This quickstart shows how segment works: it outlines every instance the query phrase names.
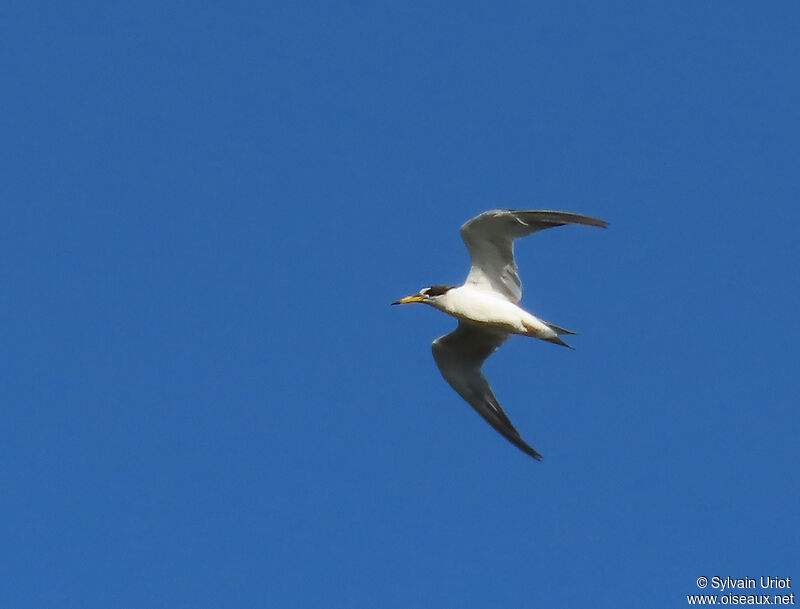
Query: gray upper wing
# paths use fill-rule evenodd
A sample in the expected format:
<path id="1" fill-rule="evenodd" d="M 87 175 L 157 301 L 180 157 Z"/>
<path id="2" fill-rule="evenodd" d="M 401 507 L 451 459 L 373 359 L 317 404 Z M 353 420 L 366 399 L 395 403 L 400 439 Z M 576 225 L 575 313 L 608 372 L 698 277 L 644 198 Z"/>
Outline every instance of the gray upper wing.
<path id="1" fill-rule="evenodd" d="M 538 460 L 543 457 L 523 440 L 499 404 L 481 370 L 483 363 L 507 338 L 509 334 L 492 331 L 488 331 L 468 322 L 460 322 L 456 330 L 435 340 L 432 345 L 433 356 L 445 380 L 496 430 L 525 453 Z"/>
<path id="2" fill-rule="evenodd" d="M 471 219 L 462 226 L 460 232 L 471 257 L 472 265 L 466 283 L 498 292 L 514 303 L 518 303 L 521 297 L 522 291 L 513 252 L 513 241 L 543 229 L 568 224 L 580 224 L 605 228 L 607 224 L 603 220 L 575 213 L 543 210 L 489 210 Z"/>

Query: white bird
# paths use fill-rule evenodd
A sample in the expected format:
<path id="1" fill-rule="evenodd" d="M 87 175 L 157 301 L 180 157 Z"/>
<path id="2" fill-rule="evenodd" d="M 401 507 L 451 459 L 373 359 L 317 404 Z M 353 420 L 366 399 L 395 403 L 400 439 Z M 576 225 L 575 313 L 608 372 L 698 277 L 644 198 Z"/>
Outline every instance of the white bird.
<path id="1" fill-rule="evenodd" d="M 439 285 L 424 288 L 416 294 L 401 299 L 391 304 L 425 303 L 457 318 L 460 322 L 454 331 L 433 341 L 432 346 L 433 355 L 443 377 L 481 416 L 509 441 L 531 457 L 541 461 L 542 456 L 524 441 L 499 404 L 481 370 L 484 361 L 512 334 L 533 337 L 572 348 L 558 336 L 575 333 L 540 319 L 518 306 L 522 292 L 513 252 L 513 241 L 543 229 L 570 224 L 579 224 L 604 228 L 608 223 L 599 219 L 575 213 L 543 210 L 489 210 L 467 221 L 460 231 L 471 258 L 471 268 L 464 284 L 460 287 Z"/>

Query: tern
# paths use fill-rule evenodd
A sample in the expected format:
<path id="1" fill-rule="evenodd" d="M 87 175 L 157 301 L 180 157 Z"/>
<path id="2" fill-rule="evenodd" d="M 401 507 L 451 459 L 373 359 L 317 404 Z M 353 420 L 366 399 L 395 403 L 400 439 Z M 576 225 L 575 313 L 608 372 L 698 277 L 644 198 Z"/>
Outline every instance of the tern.
<path id="1" fill-rule="evenodd" d="M 571 212 L 543 210 L 489 210 L 471 219 L 461 227 L 460 232 L 471 259 L 471 268 L 463 286 L 435 285 L 421 289 L 418 293 L 398 300 L 393 305 L 416 303 L 427 304 L 458 319 L 459 323 L 454 331 L 434 340 L 432 344 L 433 357 L 444 379 L 496 430 L 518 448 L 535 459 L 541 460 L 542 455 L 524 441 L 501 407 L 481 370 L 486 359 L 513 334 L 536 338 L 571 348 L 560 336 L 575 333 L 536 317 L 519 306 L 522 290 L 513 252 L 514 240 L 544 229 L 571 224 L 607 228 L 607 222 L 596 218 Z"/>

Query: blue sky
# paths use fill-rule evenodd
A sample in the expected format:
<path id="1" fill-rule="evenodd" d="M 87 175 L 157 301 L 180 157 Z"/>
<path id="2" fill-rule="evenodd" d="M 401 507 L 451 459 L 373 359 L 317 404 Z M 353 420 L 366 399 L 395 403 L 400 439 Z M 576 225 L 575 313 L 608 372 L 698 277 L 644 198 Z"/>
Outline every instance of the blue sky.
<path id="1" fill-rule="evenodd" d="M 31 3 L 4 7 L 0 51 L 3 79 L 0 198 L 5 211 L 0 230 L 2 369 L 0 542 L 3 578 L 0 606 L 17 608 L 380 607 L 683 607 L 698 577 L 800 577 L 797 374 L 800 95 L 797 3 L 346 3 Z M 453 329 L 454 321 L 428 307 L 389 307 L 389 303 L 426 285 L 463 281 L 469 263 L 457 229 L 468 217 L 494 207 L 564 209 L 606 218 L 608 231 L 570 226 L 540 233 L 517 245 L 526 309 L 577 332 L 575 351 L 514 337 L 485 366 L 496 393 L 524 438 L 546 457 L 537 464 L 498 436 L 442 380 L 430 355 L 430 340 Z"/>

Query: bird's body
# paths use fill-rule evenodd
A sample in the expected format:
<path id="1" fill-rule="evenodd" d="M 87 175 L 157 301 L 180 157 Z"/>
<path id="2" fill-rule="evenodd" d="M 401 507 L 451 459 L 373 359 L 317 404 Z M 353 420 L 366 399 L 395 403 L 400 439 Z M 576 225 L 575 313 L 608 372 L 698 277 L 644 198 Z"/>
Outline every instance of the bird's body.
<path id="1" fill-rule="evenodd" d="M 435 340 L 432 345 L 434 358 L 445 380 L 488 422 L 500 433 L 525 453 L 539 460 L 542 456 L 523 440 L 499 404 L 481 371 L 482 363 L 512 334 L 533 337 L 569 347 L 558 335 L 574 333 L 538 318 L 520 307 L 521 285 L 513 255 L 513 240 L 543 229 L 572 223 L 605 228 L 607 223 L 598 219 L 574 213 L 542 210 L 521 211 L 513 210 L 491 210 L 474 217 L 461 227 L 461 234 L 471 256 L 472 266 L 463 286 L 434 285 L 392 304 L 425 303 L 460 320 L 456 330 Z"/>
<path id="2" fill-rule="evenodd" d="M 462 321 L 471 322 L 508 333 L 545 339 L 557 337 L 557 333 L 544 322 L 496 292 L 479 288 L 471 284 L 465 285 L 451 289 L 431 304 L 436 308 L 457 318 Z"/>

